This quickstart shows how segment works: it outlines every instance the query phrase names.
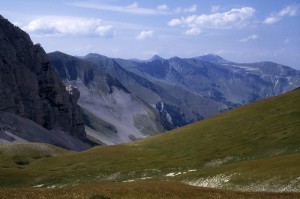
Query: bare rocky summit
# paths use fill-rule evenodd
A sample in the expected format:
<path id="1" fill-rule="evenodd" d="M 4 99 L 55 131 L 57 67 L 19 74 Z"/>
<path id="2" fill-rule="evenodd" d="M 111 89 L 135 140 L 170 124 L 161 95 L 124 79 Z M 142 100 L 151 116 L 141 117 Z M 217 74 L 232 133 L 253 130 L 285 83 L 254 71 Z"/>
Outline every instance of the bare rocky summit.
<path id="1" fill-rule="evenodd" d="M 33 44 L 28 34 L 12 24 L 0 15 L 0 112 L 14 114 L 31 120 L 53 133 L 63 131 L 67 134 L 82 141 L 86 141 L 86 134 L 80 108 L 77 104 L 79 97 L 79 92 L 73 88 L 66 89 L 64 85 L 61 81 L 58 73 L 55 68 L 51 65 L 43 48 L 38 44 Z M 0 120 L 0 125 L 5 126 L 3 123 L 4 119 Z M 56 145 L 64 145 L 62 142 Z"/>

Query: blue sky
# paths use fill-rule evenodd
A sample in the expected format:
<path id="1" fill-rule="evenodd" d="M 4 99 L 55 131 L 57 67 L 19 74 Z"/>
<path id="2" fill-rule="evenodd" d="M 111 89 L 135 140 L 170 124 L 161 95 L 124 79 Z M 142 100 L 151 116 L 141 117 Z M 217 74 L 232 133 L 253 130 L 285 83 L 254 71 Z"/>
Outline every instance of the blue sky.
<path id="1" fill-rule="evenodd" d="M 187 0 L 183 1 L 159 0 L 148 1 L 144 0 L 62 0 L 0 0 L 0 14 L 29 33 L 33 41 L 42 45 L 47 53 L 58 50 L 73 55 L 84 55 L 90 52 L 98 53 L 111 57 L 148 59 L 155 54 L 168 58 L 175 56 L 184 57 L 193 57 L 211 53 L 219 55 L 231 61 L 240 62 L 272 61 L 300 69 L 300 0 L 243 0 L 212 0 L 208 1 L 200 0 Z"/>

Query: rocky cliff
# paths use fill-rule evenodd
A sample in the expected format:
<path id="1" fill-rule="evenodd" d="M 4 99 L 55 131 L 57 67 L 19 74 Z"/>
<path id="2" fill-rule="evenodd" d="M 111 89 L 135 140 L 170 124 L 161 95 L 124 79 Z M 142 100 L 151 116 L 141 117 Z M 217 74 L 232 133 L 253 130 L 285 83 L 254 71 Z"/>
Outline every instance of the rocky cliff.
<path id="1" fill-rule="evenodd" d="M 58 73 L 54 67 L 52 67 L 43 48 L 38 44 L 33 44 L 28 34 L 12 24 L 7 20 L 0 16 L 0 112 L 8 112 L 31 120 L 48 130 L 61 130 L 72 136 L 81 140 L 85 140 L 86 136 L 80 108 L 77 104 L 79 97 L 79 93 L 76 89 L 70 88 L 67 90 L 61 81 Z"/>

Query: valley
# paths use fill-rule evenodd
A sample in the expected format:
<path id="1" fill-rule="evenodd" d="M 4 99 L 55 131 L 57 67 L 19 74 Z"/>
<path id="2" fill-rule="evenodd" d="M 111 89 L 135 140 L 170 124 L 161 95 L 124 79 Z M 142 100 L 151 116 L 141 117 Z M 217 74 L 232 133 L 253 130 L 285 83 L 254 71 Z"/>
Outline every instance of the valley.
<path id="1" fill-rule="evenodd" d="M 190 7 L 171 7 L 165 4 L 153 6 L 154 2 L 140 1 L 146 4 L 118 5 L 118 0 L 112 2 L 75 2 L 71 1 L 43 2 L 34 0 L 18 1 L 18 7 L 4 0 L 1 4 L 0 27 L 0 199 L 15 198 L 33 199 L 70 198 L 95 199 L 134 198 L 300 198 L 300 71 L 289 66 L 298 66 L 295 60 L 299 60 L 297 35 L 287 37 L 295 31 L 294 24 L 285 22 L 286 18 L 291 19 L 300 15 L 300 6 L 296 4 L 286 5 L 278 11 L 274 11 L 263 20 L 262 10 L 256 10 L 249 6 L 226 11 L 230 6 L 203 4 L 200 9 L 211 10 L 209 14 L 196 15 L 198 1 Z M 277 36 L 278 27 L 288 31 Z M 282 4 L 273 2 L 267 9 L 274 10 L 272 6 Z M 142 57 L 129 59 L 128 53 Z M 271 32 L 267 27 L 278 23 Z M 263 61 L 259 58 L 267 58 L 274 61 Z M 171 2 L 179 6 L 184 2 Z M 252 35 L 244 36 L 250 31 L 254 31 Z M 101 18 L 89 18 L 101 14 Z M 71 9 L 72 16 L 66 16 Z M 8 15 L 9 20 L 1 15 Z"/>

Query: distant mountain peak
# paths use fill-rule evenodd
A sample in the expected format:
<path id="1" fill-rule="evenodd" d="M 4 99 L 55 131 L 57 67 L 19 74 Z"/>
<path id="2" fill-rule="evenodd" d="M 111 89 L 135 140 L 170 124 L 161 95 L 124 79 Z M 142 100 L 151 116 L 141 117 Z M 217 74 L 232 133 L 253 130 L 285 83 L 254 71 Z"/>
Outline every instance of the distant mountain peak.
<path id="1" fill-rule="evenodd" d="M 169 59 L 175 61 L 173 60 L 177 61 L 182 59 L 181 58 L 177 56 L 175 56 Z"/>
<path id="2" fill-rule="evenodd" d="M 164 59 L 158 55 L 154 55 L 153 57 L 149 59 L 149 61 L 162 60 Z"/>
<path id="3" fill-rule="evenodd" d="M 86 58 L 101 58 L 99 57 L 104 58 L 108 58 L 106 56 L 95 53 L 90 53 L 85 56 L 83 57 Z"/>
<path id="4" fill-rule="evenodd" d="M 47 54 L 55 55 L 66 56 L 70 56 L 65 53 L 60 51 L 53 51 L 55 52 L 51 52 Z"/>
<path id="5" fill-rule="evenodd" d="M 205 61 L 215 63 L 229 63 L 229 61 L 225 59 L 220 56 L 213 54 L 206 54 L 206 55 L 195 57 L 195 59 L 200 59 L 198 60 Z"/>

